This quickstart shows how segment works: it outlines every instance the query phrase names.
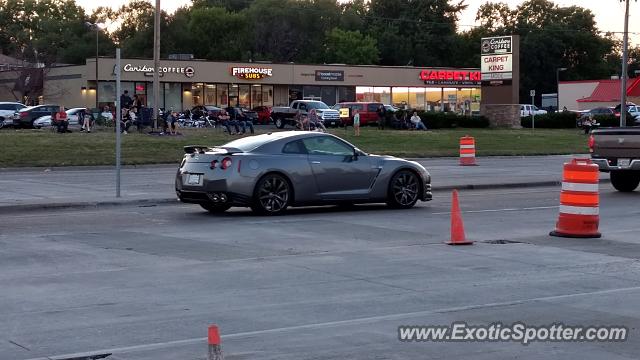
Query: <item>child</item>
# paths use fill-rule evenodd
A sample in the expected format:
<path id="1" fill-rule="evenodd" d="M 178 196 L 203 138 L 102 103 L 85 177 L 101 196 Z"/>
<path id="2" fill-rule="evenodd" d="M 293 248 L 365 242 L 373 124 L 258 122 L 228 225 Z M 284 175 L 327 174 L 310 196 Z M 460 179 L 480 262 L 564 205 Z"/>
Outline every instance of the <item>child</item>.
<path id="1" fill-rule="evenodd" d="M 353 121 L 354 131 L 354 135 L 356 136 L 360 136 L 360 115 L 358 110 L 354 110 Z"/>

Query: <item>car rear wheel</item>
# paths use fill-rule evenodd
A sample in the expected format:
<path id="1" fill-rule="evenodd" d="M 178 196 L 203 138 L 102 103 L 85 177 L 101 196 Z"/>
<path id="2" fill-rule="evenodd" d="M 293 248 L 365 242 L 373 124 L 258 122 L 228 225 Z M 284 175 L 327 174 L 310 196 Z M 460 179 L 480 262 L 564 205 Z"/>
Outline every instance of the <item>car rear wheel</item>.
<path id="1" fill-rule="evenodd" d="M 200 206 L 211 213 L 221 213 L 231 208 L 231 205 L 225 204 L 220 204 L 208 203 L 202 204 L 201 202 Z"/>
<path id="2" fill-rule="evenodd" d="M 610 175 L 610 179 L 612 184 L 615 189 L 621 192 L 632 192 L 637 188 L 640 183 L 640 171 L 611 171 Z"/>
<path id="3" fill-rule="evenodd" d="M 387 198 L 387 203 L 391 208 L 406 209 L 413 207 L 419 199 L 420 185 L 419 178 L 414 172 L 407 170 L 401 170 L 393 176 L 390 182 Z"/>
<path id="4" fill-rule="evenodd" d="M 268 174 L 259 180 L 254 191 L 254 196 L 253 203 L 251 207 L 254 212 L 265 215 L 277 215 L 282 213 L 285 211 L 289 204 L 291 196 L 291 188 L 288 181 L 282 176 L 278 174 Z"/>
<path id="5" fill-rule="evenodd" d="M 275 126 L 279 129 L 283 129 L 285 125 L 285 124 L 284 120 L 280 117 L 279 117 L 275 119 Z"/>

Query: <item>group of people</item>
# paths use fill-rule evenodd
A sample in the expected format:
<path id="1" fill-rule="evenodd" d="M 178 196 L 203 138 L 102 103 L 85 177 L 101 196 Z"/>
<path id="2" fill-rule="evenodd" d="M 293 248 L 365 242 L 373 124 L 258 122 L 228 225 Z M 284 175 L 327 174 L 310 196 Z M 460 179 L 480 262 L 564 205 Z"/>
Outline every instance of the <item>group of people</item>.
<path id="1" fill-rule="evenodd" d="M 303 114 L 299 109 L 295 114 L 294 119 L 296 123 L 296 127 L 301 130 L 305 130 L 309 131 L 314 130 L 326 132 L 326 128 L 322 120 L 315 109 L 311 109 L 307 114 Z"/>
<path id="2" fill-rule="evenodd" d="M 69 116 L 66 112 L 62 104 L 59 111 L 52 114 L 51 118 L 52 120 L 52 124 L 56 129 L 58 133 L 66 133 L 71 131 L 68 129 L 69 123 Z M 78 118 L 78 123 L 82 123 L 81 131 L 91 132 L 92 121 L 91 114 L 83 110 L 79 110 L 76 114 Z"/>
<path id="3" fill-rule="evenodd" d="M 141 110 L 144 105 L 142 101 L 136 93 L 132 99 L 129 95 L 128 90 L 124 90 L 124 91 L 120 98 L 121 110 L 121 130 L 124 134 L 128 133 L 129 129 L 132 125 L 136 125 L 139 131 L 142 127 L 142 117 Z"/>
<path id="4" fill-rule="evenodd" d="M 227 131 L 230 135 L 239 134 L 245 134 L 248 128 L 251 134 L 254 134 L 254 129 L 253 122 L 249 119 L 245 119 L 242 114 L 238 112 L 242 110 L 239 110 L 233 107 L 229 107 L 226 109 L 222 109 L 217 118 L 217 124 L 225 127 Z M 231 131 L 235 129 L 235 132 Z"/>

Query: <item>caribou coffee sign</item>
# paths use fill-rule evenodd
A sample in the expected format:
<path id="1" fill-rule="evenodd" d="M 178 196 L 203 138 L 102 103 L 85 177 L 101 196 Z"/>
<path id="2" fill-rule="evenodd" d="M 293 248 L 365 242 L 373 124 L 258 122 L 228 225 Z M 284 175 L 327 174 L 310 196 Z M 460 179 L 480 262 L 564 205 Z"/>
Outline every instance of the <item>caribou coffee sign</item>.
<path id="1" fill-rule="evenodd" d="M 159 76 L 161 77 L 165 74 L 169 73 L 178 74 L 182 74 L 189 78 L 193 77 L 195 73 L 194 68 L 190 66 L 184 67 L 173 67 L 159 66 Z M 125 72 L 142 73 L 146 76 L 153 76 L 154 71 L 154 67 L 145 65 L 135 65 L 128 63 L 124 65 L 122 70 Z"/>
<path id="2" fill-rule="evenodd" d="M 425 69 L 420 72 L 420 79 L 427 85 L 451 85 L 455 86 L 460 85 L 473 85 L 475 86 L 480 85 L 481 77 L 481 71 L 465 70 L 432 69 Z"/>
<path id="3" fill-rule="evenodd" d="M 514 60 L 513 47 L 513 36 L 502 36 L 498 37 L 483 38 L 481 41 L 481 68 L 483 85 L 490 85 L 494 86 L 509 85 L 513 77 L 513 64 Z"/>
<path id="4" fill-rule="evenodd" d="M 273 74 L 273 68 L 245 67 L 232 67 L 230 71 L 231 75 L 236 77 L 240 79 L 249 80 L 259 80 L 267 77 L 271 77 Z"/>

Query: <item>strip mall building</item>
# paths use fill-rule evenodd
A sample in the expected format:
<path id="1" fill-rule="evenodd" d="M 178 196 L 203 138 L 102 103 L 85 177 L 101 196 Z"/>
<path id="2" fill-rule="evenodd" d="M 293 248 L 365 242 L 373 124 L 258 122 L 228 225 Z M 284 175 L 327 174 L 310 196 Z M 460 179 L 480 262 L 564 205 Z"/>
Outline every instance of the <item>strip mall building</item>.
<path id="1" fill-rule="evenodd" d="M 459 111 L 479 110 L 481 78 L 479 69 L 458 69 L 368 66 L 324 65 L 302 65 L 298 64 L 215 62 L 191 60 L 161 60 L 160 65 L 160 108 L 188 109 L 196 105 L 237 106 L 252 108 L 259 106 L 277 106 L 289 104 L 291 100 L 308 98 L 321 100 L 330 105 L 344 101 L 372 101 L 418 109 L 436 110 Z M 31 88 L 32 97 L 39 103 L 61 104 L 67 107 L 95 107 L 97 95 L 99 106 L 113 105 L 116 98 L 115 69 L 115 58 L 100 58 L 98 64 L 98 81 L 96 82 L 95 58 L 87 59 L 85 65 L 56 67 L 42 70 L 40 92 L 35 96 L 37 86 Z M 122 59 L 122 89 L 136 95 L 148 106 L 153 107 L 153 61 L 145 59 Z M 0 72 L 0 102 L 20 99 L 29 88 L 24 82 L 25 76 L 18 71 Z"/>

